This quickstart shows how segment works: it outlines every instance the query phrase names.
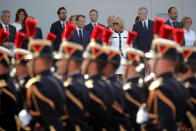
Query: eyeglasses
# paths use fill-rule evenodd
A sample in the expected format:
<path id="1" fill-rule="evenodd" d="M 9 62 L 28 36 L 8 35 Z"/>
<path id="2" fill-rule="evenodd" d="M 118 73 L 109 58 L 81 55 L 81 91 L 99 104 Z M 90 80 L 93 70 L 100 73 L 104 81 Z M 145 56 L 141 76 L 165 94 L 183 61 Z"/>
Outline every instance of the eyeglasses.
<path id="1" fill-rule="evenodd" d="M 113 25 L 119 25 L 121 23 L 115 23 L 114 21 Z"/>

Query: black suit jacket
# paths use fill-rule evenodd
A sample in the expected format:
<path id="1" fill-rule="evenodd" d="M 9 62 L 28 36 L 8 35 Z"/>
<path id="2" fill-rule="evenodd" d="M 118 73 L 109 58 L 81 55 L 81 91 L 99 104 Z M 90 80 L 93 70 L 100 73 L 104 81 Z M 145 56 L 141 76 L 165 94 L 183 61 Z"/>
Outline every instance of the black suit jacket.
<path id="1" fill-rule="evenodd" d="M 60 44 L 62 40 L 61 36 L 63 31 L 63 28 L 60 21 L 57 21 L 55 22 L 51 25 L 50 32 L 56 35 L 57 38 L 56 39 L 53 43 L 52 46 L 53 50 L 58 51 Z"/>
<path id="2" fill-rule="evenodd" d="M 90 34 L 90 38 L 93 31 L 94 28 L 92 24 L 90 23 L 83 28 L 86 29 Z M 100 39 L 96 42 L 101 43 L 102 43 L 101 38 L 100 36 Z M 105 27 L 105 26 L 99 23 L 98 24 L 100 25 L 104 27 Z"/>
<path id="3" fill-rule="evenodd" d="M 75 30 L 71 37 L 70 41 L 80 44 L 84 47 L 84 50 L 90 41 L 90 35 L 88 31 L 84 29 L 83 28 L 82 33 L 83 34 L 82 37 L 83 37 L 82 40 L 83 41 L 81 41 L 79 36 L 77 30 Z"/>
<path id="4" fill-rule="evenodd" d="M 43 39 L 42 30 L 38 27 L 37 26 L 35 39 Z M 20 48 L 27 49 L 28 47 L 29 39 L 27 38 L 23 43 L 22 47 Z M 20 31 L 26 34 L 26 28 L 22 28 Z"/>
<path id="5" fill-rule="evenodd" d="M 148 52 L 149 51 L 151 47 L 151 43 L 153 38 L 153 21 L 149 20 L 148 21 L 148 29 L 149 30 L 145 31 L 143 25 L 141 21 L 139 23 L 135 24 L 134 25 L 132 30 L 137 32 L 138 34 L 138 35 L 135 40 L 133 47 L 138 49 L 144 52 Z"/>
<path id="6" fill-rule="evenodd" d="M 6 40 L 3 42 L 13 42 L 14 44 L 16 33 L 16 28 L 13 26 L 9 24 L 8 26 L 9 30 L 8 28 L 10 34 L 8 39 L 7 37 Z M 4 27 L 2 25 L 0 22 L 0 29 Z"/>
<path id="7" fill-rule="evenodd" d="M 176 27 L 174 28 L 177 28 L 182 29 L 183 27 L 183 26 L 180 22 L 176 21 L 175 24 L 176 22 Z M 172 25 L 168 19 L 165 24 L 172 26 Z M 182 45 L 185 45 L 185 40 L 184 40 Z M 172 36 L 172 41 L 173 39 L 173 34 Z"/>

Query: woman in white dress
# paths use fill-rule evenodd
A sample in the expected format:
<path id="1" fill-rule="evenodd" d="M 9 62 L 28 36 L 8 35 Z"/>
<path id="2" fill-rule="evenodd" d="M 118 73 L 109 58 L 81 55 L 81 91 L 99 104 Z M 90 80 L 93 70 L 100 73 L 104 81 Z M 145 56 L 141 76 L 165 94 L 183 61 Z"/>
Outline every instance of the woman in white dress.
<path id="1" fill-rule="evenodd" d="M 23 28 L 24 24 L 25 21 L 28 15 L 25 9 L 21 8 L 17 10 L 15 18 L 15 21 L 12 25 L 16 27 L 17 32 L 21 30 Z"/>
<path id="2" fill-rule="evenodd" d="M 192 19 L 190 17 L 186 16 L 181 20 L 182 25 L 183 23 L 184 29 L 184 34 L 185 42 L 185 46 L 190 47 L 196 47 L 196 35 L 194 31 L 190 29 L 190 28 L 192 24 Z"/>
<path id="3" fill-rule="evenodd" d="M 125 23 L 123 19 L 119 17 L 116 17 L 114 20 L 113 24 L 113 28 L 114 32 L 113 35 L 111 39 L 111 48 L 117 50 L 121 52 L 121 60 L 125 54 L 126 50 L 126 44 L 127 36 L 128 34 L 126 30 L 125 32 Z M 119 77 L 120 82 L 123 83 L 123 79 L 122 75 L 123 73 L 122 69 L 123 65 L 120 65 L 118 69 L 117 68 L 116 73 Z"/>

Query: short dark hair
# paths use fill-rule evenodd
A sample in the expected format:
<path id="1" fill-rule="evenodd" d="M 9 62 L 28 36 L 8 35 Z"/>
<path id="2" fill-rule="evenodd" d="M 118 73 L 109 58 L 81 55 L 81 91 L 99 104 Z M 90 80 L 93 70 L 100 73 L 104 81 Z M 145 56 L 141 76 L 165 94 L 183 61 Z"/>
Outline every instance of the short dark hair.
<path id="1" fill-rule="evenodd" d="M 190 63 L 187 64 L 187 65 L 191 72 L 195 74 L 196 72 L 196 63 L 194 62 Z"/>
<path id="2" fill-rule="evenodd" d="M 85 18 L 87 18 L 83 15 L 77 15 L 76 17 L 76 21 L 80 21 L 79 20 L 80 17 Z"/>
<path id="3" fill-rule="evenodd" d="M 98 72 L 102 72 L 105 67 L 107 63 L 105 62 L 96 62 L 97 64 L 97 68 Z"/>
<path id="4" fill-rule="evenodd" d="M 98 11 L 94 9 L 92 9 L 89 11 L 89 15 L 91 12 L 96 12 L 98 15 Z"/>
<path id="5" fill-rule="evenodd" d="M 52 66 L 53 62 L 53 59 L 52 54 L 51 56 L 45 57 L 41 57 L 47 65 Z"/>
<path id="6" fill-rule="evenodd" d="M 67 11 L 65 7 L 60 7 L 57 12 L 58 16 L 59 15 L 61 10 L 66 10 Z"/>
<path id="7" fill-rule="evenodd" d="M 169 12 L 170 14 L 172 9 L 176 9 L 176 7 L 171 7 L 168 9 L 168 14 Z"/>

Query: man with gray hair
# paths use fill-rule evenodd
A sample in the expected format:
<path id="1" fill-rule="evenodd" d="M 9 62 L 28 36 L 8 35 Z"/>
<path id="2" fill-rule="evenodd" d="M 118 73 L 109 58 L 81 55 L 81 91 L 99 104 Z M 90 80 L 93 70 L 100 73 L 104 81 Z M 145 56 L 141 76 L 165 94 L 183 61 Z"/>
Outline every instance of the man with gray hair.
<path id="1" fill-rule="evenodd" d="M 132 30 L 137 32 L 138 34 L 138 35 L 135 40 L 133 47 L 138 49 L 144 52 L 148 52 L 151 46 L 151 44 L 153 37 L 153 21 L 148 19 L 148 11 L 146 7 L 142 7 L 138 9 L 138 15 L 141 21 L 136 24 L 135 23 Z"/>
<path id="2" fill-rule="evenodd" d="M 113 24 L 115 17 L 114 15 L 110 15 L 107 20 L 108 25 L 107 28 L 110 28 L 108 29 L 113 30 Z"/>
<path id="3" fill-rule="evenodd" d="M 3 46 L 11 50 L 11 51 L 15 48 L 14 43 L 16 32 L 16 28 L 8 23 L 10 23 L 10 11 L 6 10 L 3 10 L 1 16 L 0 29 L 2 29 L 3 27 L 4 30 L 9 32 L 10 34 L 8 38 L 7 37 L 3 44 Z"/>

